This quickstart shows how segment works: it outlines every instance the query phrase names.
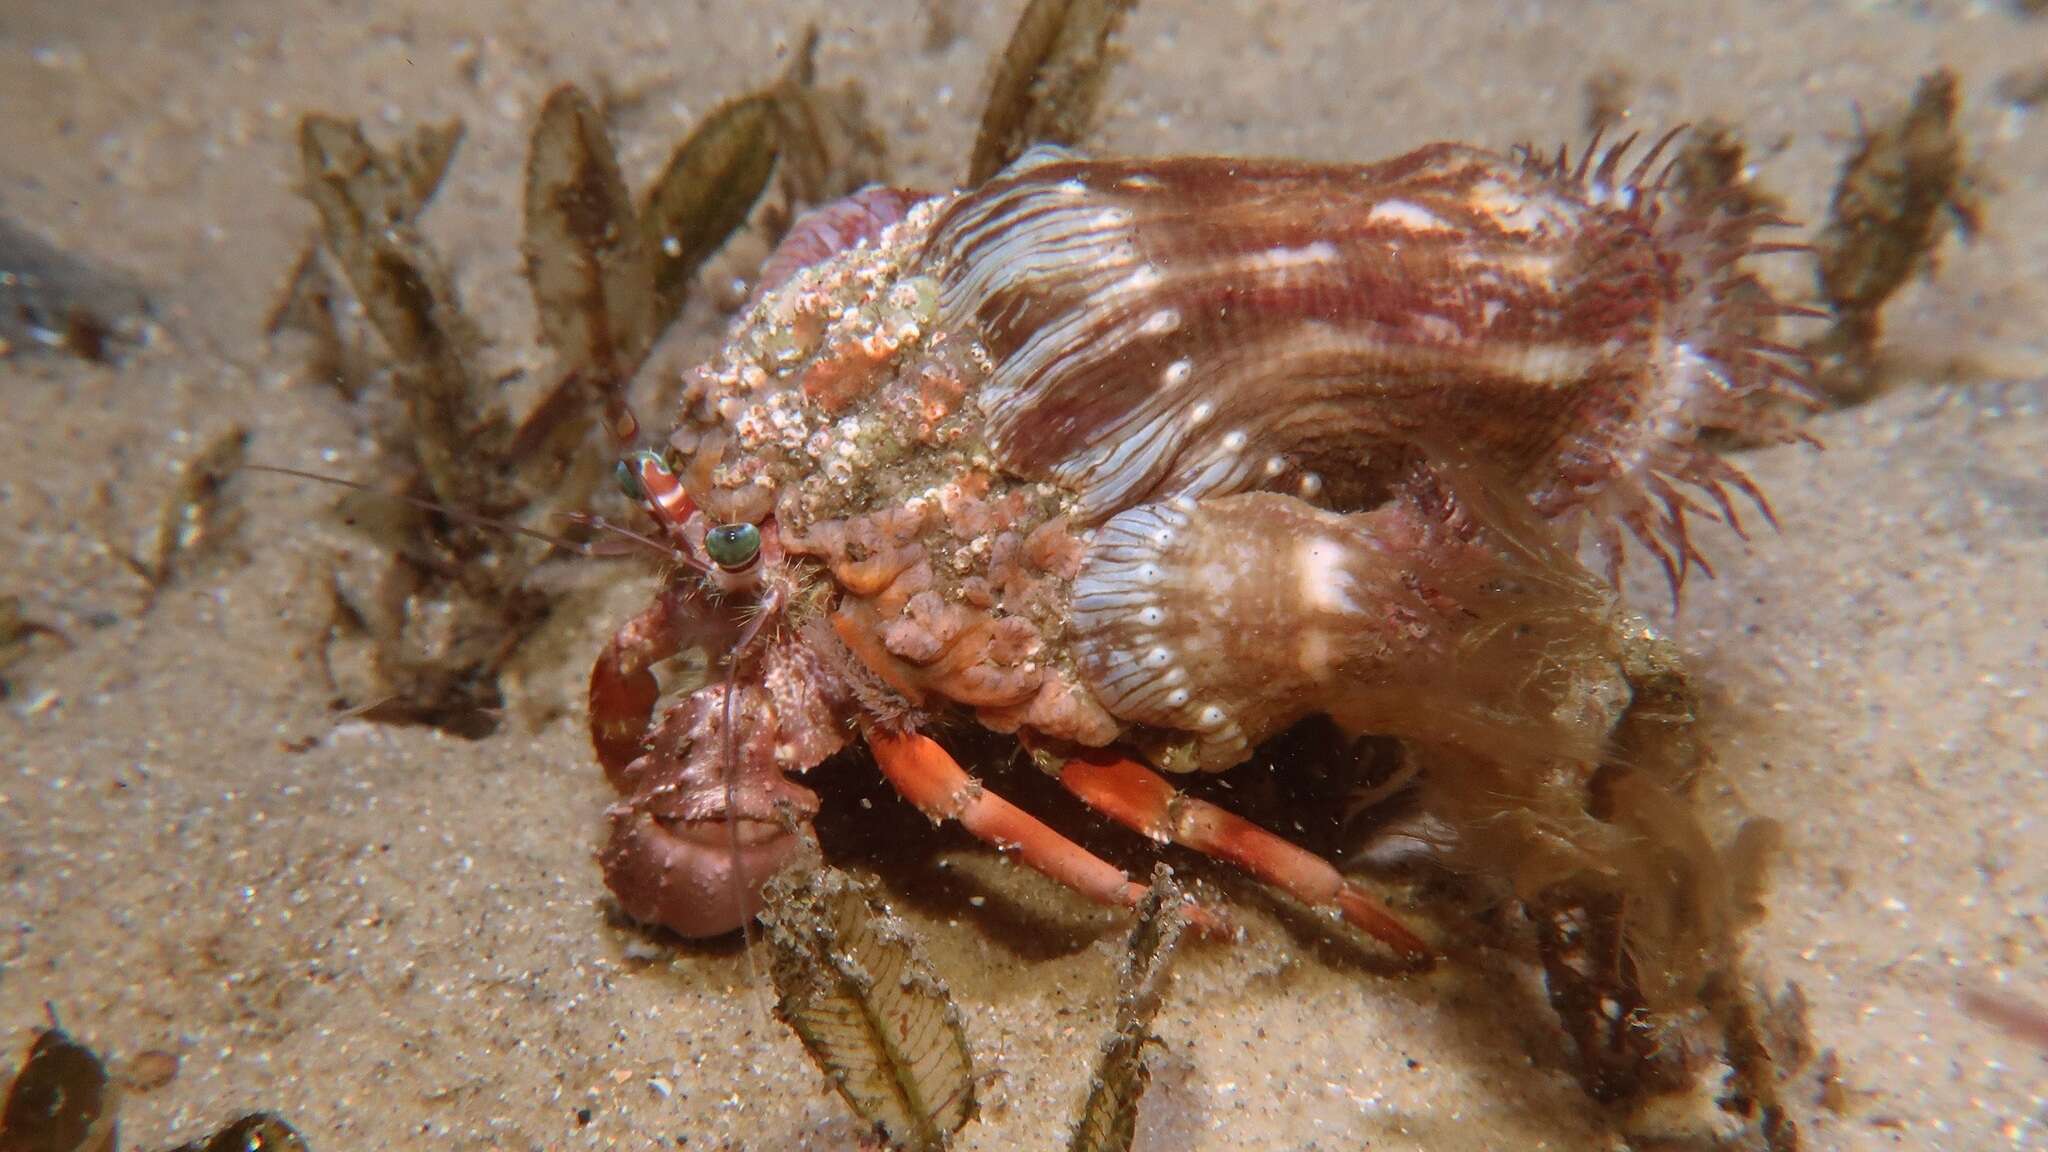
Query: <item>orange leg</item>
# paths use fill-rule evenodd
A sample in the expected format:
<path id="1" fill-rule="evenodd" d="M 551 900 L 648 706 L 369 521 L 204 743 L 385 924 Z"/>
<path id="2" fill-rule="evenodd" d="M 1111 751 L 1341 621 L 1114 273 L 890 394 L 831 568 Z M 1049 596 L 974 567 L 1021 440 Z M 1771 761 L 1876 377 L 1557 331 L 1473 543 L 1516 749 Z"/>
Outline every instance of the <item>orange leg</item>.
<path id="1" fill-rule="evenodd" d="M 1076 844 L 985 787 L 965 771 L 938 743 L 923 735 L 870 728 L 866 738 L 885 776 L 900 794 L 935 821 L 957 818 L 970 833 L 1004 851 L 1014 851 L 1021 863 L 1103 904 L 1133 907 L 1146 895 L 1147 886 L 1131 881 L 1125 873 Z M 1227 936 L 1230 930 L 1212 913 L 1195 905 L 1187 909 L 1189 924 L 1206 935 Z"/>
<path id="2" fill-rule="evenodd" d="M 1120 823 L 1158 842 L 1173 842 L 1229 862 L 1311 906 L 1334 906 L 1344 919 L 1409 958 L 1419 960 L 1432 956 L 1432 949 L 1401 922 L 1373 895 L 1342 876 L 1329 862 L 1213 804 L 1182 794 L 1166 780 L 1142 764 L 1103 750 L 1070 759 L 1059 774 L 1062 783 L 1089 806 Z"/>

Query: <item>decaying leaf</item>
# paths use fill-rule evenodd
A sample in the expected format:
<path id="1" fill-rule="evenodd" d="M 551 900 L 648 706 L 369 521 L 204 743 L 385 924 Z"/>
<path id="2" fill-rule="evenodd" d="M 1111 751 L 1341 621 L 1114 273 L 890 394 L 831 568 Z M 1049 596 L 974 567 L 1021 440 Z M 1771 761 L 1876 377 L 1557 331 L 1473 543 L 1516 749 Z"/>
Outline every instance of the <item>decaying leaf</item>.
<path id="1" fill-rule="evenodd" d="M 1910 104 L 1895 119 L 1863 132 L 1857 149 L 1844 166 L 1832 200 L 1829 221 L 1815 240 L 1820 289 L 1837 317 L 1833 327 L 1814 348 L 1822 359 L 1820 379 L 1829 391 L 1848 400 L 1865 396 L 1874 388 L 1880 309 L 1914 275 L 1932 266 L 1933 253 L 1952 226 L 1969 239 L 1978 228 L 1981 205 L 1967 174 L 1964 144 L 1955 127 L 1957 81 L 1954 73 L 1940 69 L 1921 78 Z"/>
<path id="2" fill-rule="evenodd" d="M 264 323 L 264 335 L 272 340 L 285 331 L 303 332 L 312 338 L 313 346 L 307 359 L 306 374 L 314 378 L 331 381 L 345 400 L 357 399 L 364 379 L 345 370 L 347 349 L 336 314 L 336 287 L 316 241 L 308 243 L 287 279 L 286 285 Z"/>
<path id="3" fill-rule="evenodd" d="M 787 869 L 766 886 L 764 919 L 778 994 L 777 1015 L 795 1030 L 814 1062 L 829 1076 L 855 1113 L 894 1149 L 940 1150 L 977 1110 L 972 1072 L 962 1020 L 946 989 L 904 925 L 860 883 L 841 872 L 821 865 Z"/>
<path id="4" fill-rule="evenodd" d="M 1097 105 L 1113 58 L 1108 43 L 1137 0 L 1032 0 L 1020 17 L 1011 38 L 992 70 L 991 90 L 970 162 L 969 185 L 981 183 L 1022 154 L 1031 144 L 1047 142 L 1069 145 L 1078 143 L 1092 125 Z"/>
<path id="5" fill-rule="evenodd" d="M 39 1033 L 10 1089 L 0 1116 L 0 1148 L 8 1152 L 111 1152 L 116 1147 L 118 1091 L 96 1055 L 53 1024 Z"/>
<path id="6" fill-rule="evenodd" d="M 415 455 L 436 498 L 469 508 L 488 505 L 489 487 L 474 458 L 479 422 L 470 351 L 475 336 L 455 300 L 451 284 L 412 224 L 430 161 L 417 159 L 409 172 L 371 148 L 357 123 L 315 114 L 301 121 L 301 146 L 305 192 L 320 214 L 323 237 L 375 328 L 396 357 Z"/>
<path id="7" fill-rule="evenodd" d="M 422 125 L 400 147 L 395 157 L 395 166 L 401 178 L 409 209 L 405 214 L 408 221 L 418 215 L 438 190 L 466 133 L 466 128 L 460 120 L 453 119 L 438 125 Z"/>
<path id="8" fill-rule="evenodd" d="M 802 205 L 820 205 L 886 179 L 886 141 L 865 114 L 865 95 L 857 83 L 849 82 L 831 90 L 817 86 L 815 58 L 820 33 L 812 26 L 782 79 L 770 89 L 777 126 L 781 186 L 792 201 Z"/>
<path id="9" fill-rule="evenodd" d="M 1172 959 L 1186 923 L 1184 894 L 1173 880 L 1171 870 L 1162 865 L 1155 870 L 1150 890 L 1140 905 L 1119 971 L 1119 992 L 1114 1026 L 1103 1042 L 1092 1079 L 1090 1093 L 1075 1124 L 1069 1146 L 1071 1152 L 1127 1152 L 1132 1144 L 1140 1101 L 1151 1079 L 1144 1051 L 1158 1039 L 1149 1031 L 1170 977 Z"/>
<path id="10" fill-rule="evenodd" d="M 1680 140 L 1669 178 L 1674 194 L 1682 200 L 1738 216 L 1753 213 L 1774 214 L 1784 211 L 1782 200 L 1750 178 L 1748 148 L 1739 131 L 1725 122 L 1709 119 L 1689 129 Z"/>
<path id="11" fill-rule="evenodd" d="M 123 1086 L 132 1091 L 145 1094 L 162 1088 L 176 1078 L 181 1061 L 177 1052 L 158 1048 L 152 1048 L 138 1052 L 123 1061 L 119 1070 L 119 1079 Z"/>
<path id="12" fill-rule="evenodd" d="M 460 512 L 513 518 L 531 502 L 519 486 L 513 442 L 476 365 L 477 331 L 460 306 L 443 265 L 414 222 L 444 175 L 462 131 L 457 123 L 423 130 L 390 154 L 374 149 L 355 122 L 311 114 L 300 124 L 304 191 L 319 212 L 321 240 L 390 358 L 381 370 L 362 371 L 362 380 L 388 376 L 404 418 L 379 422 L 379 489 L 391 489 L 397 500 L 357 501 L 352 513 L 389 552 L 363 560 L 378 571 L 356 574 L 337 620 L 361 627 L 332 629 L 321 656 L 327 667 L 366 671 L 336 705 L 393 721 L 424 723 L 469 736 L 492 730 L 502 699 L 497 674 L 527 631 L 548 612 L 549 598 L 526 582 L 540 555 L 527 541 L 465 521 Z M 537 157 L 535 170 L 559 178 L 538 183 L 561 231 L 547 251 L 565 265 L 581 257 L 609 261 L 604 210 L 624 197 L 602 128 L 570 106 L 566 117 L 551 104 L 553 123 L 569 122 L 553 157 Z M 319 332 L 321 304 L 330 323 L 344 313 L 320 298 L 316 260 L 303 263 L 281 318 L 300 297 L 326 347 L 347 347 Z M 601 292 L 596 315 L 608 340 L 616 300 Z M 619 243 L 639 249 L 629 206 Z M 458 513 L 429 512 L 397 501 L 432 500 Z M 361 661 L 336 652 L 360 638 L 368 641 Z M 563 352 L 580 370 L 592 340 Z M 591 312 L 565 306 L 571 323 L 587 320 Z M 643 262 L 639 308 L 649 298 Z M 554 315 L 543 296 L 543 329 Z M 644 321 L 632 340 L 645 347 Z"/>
<path id="13" fill-rule="evenodd" d="M 542 338 L 563 358 L 565 373 L 595 390 L 617 414 L 624 406 L 619 391 L 644 357 L 654 335 L 654 267 L 606 128 L 598 108 L 574 85 L 562 85 L 547 97 L 532 136 L 526 175 L 524 251 L 528 278 L 536 301 Z"/>
<path id="14" fill-rule="evenodd" d="M 315 339 L 308 374 L 334 382 L 346 399 L 355 399 L 368 373 L 351 370 L 336 311 L 335 285 L 327 261 L 322 258 L 320 238 L 309 239 L 264 324 L 265 336 L 274 337 L 286 330 L 303 331 Z M 385 164 L 398 178 L 382 208 L 408 223 L 414 219 L 436 192 L 466 131 L 458 119 L 444 124 L 421 126 Z M 336 134 L 337 122 L 329 121 L 317 130 L 326 138 Z M 346 147 L 346 140 L 336 136 L 336 141 Z"/>
<path id="15" fill-rule="evenodd" d="M 234 1121 L 209 1137 L 178 1146 L 170 1152 L 306 1152 L 307 1146 L 304 1140 L 291 1125 L 273 1114 L 260 1112 L 246 1115 Z"/>
<path id="16" fill-rule="evenodd" d="M 143 340 L 150 304 L 141 287 L 122 275 L 50 243 L 29 230 L 0 215 L 0 293 L 0 358 L 18 354 L 69 353 L 94 362 L 107 362 Z"/>
<path id="17" fill-rule="evenodd" d="M 6 674 L 30 654 L 39 640 L 47 640 L 61 646 L 69 646 L 68 638 L 56 627 L 29 618 L 24 611 L 21 598 L 16 595 L 0 595 L 0 699 L 6 699 L 13 691 Z"/>
<path id="18" fill-rule="evenodd" d="M 779 151 L 775 98 L 757 93 L 715 108 L 676 150 L 650 190 L 640 218 L 644 243 L 653 255 L 657 327 L 664 327 L 680 310 L 696 272 L 748 218 L 774 170 Z"/>
<path id="19" fill-rule="evenodd" d="M 181 466 L 178 477 L 163 500 L 155 533 L 148 547 L 140 554 L 116 550 L 116 555 L 154 591 L 175 580 L 182 565 L 199 556 L 233 533 L 239 522 L 239 512 L 227 498 L 227 485 L 245 462 L 249 431 L 240 425 L 230 425 Z"/>

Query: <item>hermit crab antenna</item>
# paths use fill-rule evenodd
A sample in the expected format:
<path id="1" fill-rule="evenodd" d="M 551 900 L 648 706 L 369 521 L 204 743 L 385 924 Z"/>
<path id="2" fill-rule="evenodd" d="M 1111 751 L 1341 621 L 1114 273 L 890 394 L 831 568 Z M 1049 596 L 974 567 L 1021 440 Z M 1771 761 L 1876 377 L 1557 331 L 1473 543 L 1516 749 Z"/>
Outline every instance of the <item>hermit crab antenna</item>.
<path id="1" fill-rule="evenodd" d="M 655 452 L 643 449 L 628 454 L 618 464 L 616 474 L 621 488 L 629 498 L 641 504 L 671 538 L 679 542 L 684 542 L 683 527 L 697 508 L 675 474 Z"/>
<path id="2" fill-rule="evenodd" d="M 748 907 L 748 892 L 754 881 L 744 873 L 737 815 L 740 768 L 735 706 L 742 662 L 752 654 L 768 622 L 778 616 L 785 606 L 781 590 L 770 590 L 742 629 L 725 658 L 722 714 L 720 728 L 723 793 L 728 849 L 734 862 L 733 896 L 740 923 L 743 945 L 750 971 L 750 986 L 760 987 L 760 976 L 752 949 L 752 916 Z"/>
<path id="3" fill-rule="evenodd" d="M 547 533 L 498 517 L 484 515 L 447 504 L 330 475 L 281 466 L 250 462 L 241 466 L 246 470 L 286 476 L 344 488 L 429 511 L 458 522 L 535 539 L 571 553 L 599 557 L 613 554 L 592 544 Z M 613 534 L 628 542 L 648 547 L 665 555 L 671 550 L 666 546 L 592 515 L 578 512 L 565 512 L 557 514 L 588 528 Z"/>

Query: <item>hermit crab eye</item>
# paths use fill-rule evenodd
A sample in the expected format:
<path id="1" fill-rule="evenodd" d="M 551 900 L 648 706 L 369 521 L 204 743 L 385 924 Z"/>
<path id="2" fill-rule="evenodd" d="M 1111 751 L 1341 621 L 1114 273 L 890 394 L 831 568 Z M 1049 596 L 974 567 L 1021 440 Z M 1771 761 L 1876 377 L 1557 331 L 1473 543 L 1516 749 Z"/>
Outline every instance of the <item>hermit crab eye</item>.
<path id="1" fill-rule="evenodd" d="M 646 501 L 648 497 L 647 489 L 642 480 L 643 472 L 651 472 L 658 475 L 667 473 L 667 468 L 657 453 L 644 449 L 630 453 L 618 462 L 615 472 L 617 483 L 628 499 L 638 503 Z"/>
<path id="2" fill-rule="evenodd" d="M 729 571 L 743 569 L 754 561 L 761 547 L 761 533 L 754 524 L 742 522 L 715 527 L 706 533 L 704 543 L 705 549 L 712 561 L 722 569 Z"/>

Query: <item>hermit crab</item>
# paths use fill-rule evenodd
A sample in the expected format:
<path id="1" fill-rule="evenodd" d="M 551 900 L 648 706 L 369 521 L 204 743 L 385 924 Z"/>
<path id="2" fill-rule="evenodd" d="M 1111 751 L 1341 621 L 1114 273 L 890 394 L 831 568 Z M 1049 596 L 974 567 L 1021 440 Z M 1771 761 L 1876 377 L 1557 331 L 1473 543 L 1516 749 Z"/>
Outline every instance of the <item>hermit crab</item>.
<path id="1" fill-rule="evenodd" d="M 1142 834 L 1220 857 L 1418 957 L 1429 947 L 1360 886 L 1314 855 L 1174 787 L 1175 774 L 1227 771 L 1288 725 L 1322 714 L 1349 732 L 1398 737 L 1447 765 L 1433 801 L 1471 841 L 1549 843 L 1516 884 L 1528 897 L 1577 879 L 1629 897 L 1641 832 L 1586 795 L 1681 786 L 1691 762 L 1619 763 L 1616 743 L 1640 739 L 1660 643 L 1576 557 L 1582 533 L 1617 563 L 1625 535 L 1662 560 L 1675 586 L 1695 563 L 1688 514 L 1737 523 L 1731 488 L 1764 505 L 1743 475 L 1702 444 L 1714 432 L 1787 439 L 1781 401 L 1800 392 L 1803 361 L 1769 338 L 1781 305 L 1743 267 L 1767 221 L 1744 207 L 1670 194 L 1667 138 L 1633 156 L 1626 144 L 1572 158 L 1437 144 L 1379 164 L 1333 165 L 1214 158 L 1096 159 L 1041 145 L 977 189 L 941 196 L 875 187 L 805 217 L 781 244 L 720 354 L 687 375 L 674 433 L 620 465 L 622 483 L 657 523 L 673 559 L 648 608 L 616 632 L 591 673 L 589 722 L 598 756 L 619 793 L 603 868 L 628 913 L 692 937 L 732 931 L 757 911 L 759 885 L 788 859 L 819 803 L 802 774 L 859 741 L 904 798 L 1100 902 L 1132 905 L 1144 887 L 1015 807 L 956 763 L 928 730 L 943 715 L 1013 734 L 1081 801 Z M 724 658 L 724 675 L 664 704 L 655 668 L 690 646 Z M 1712 966 L 1691 939 L 1663 941 L 1666 973 Z M 1708 868 L 1654 884 L 1713 888 Z"/>

